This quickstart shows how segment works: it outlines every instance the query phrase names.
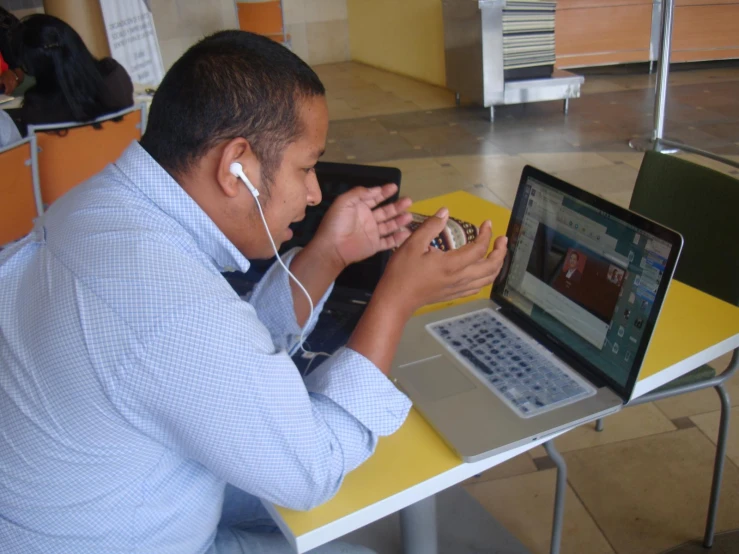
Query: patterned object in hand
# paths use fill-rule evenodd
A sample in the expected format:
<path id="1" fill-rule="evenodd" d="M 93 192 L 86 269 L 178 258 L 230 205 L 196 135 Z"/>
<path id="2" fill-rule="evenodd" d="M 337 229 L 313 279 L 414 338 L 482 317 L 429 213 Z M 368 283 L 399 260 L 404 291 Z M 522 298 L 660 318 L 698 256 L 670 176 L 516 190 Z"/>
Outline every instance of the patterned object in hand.
<path id="1" fill-rule="evenodd" d="M 478 234 L 478 229 L 474 224 L 451 217 L 449 217 L 444 229 L 431 243 L 432 246 L 443 251 L 453 250 L 461 247 L 470 242 L 475 240 Z M 429 216 L 419 214 L 415 213 L 411 213 L 413 219 L 408 227 L 411 232 L 415 231 Z"/>

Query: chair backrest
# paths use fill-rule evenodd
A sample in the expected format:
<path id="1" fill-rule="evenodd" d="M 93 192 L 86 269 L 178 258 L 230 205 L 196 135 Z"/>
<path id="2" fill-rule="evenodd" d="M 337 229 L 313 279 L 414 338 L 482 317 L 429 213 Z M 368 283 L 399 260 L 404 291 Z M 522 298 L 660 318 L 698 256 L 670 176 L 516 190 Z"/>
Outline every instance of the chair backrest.
<path id="1" fill-rule="evenodd" d="M 648 150 L 643 160 L 629 208 L 681 233 L 685 240 L 683 252 L 677 266 L 675 277 L 682 282 L 735 305 L 739 305 L 739 181 L 730 176 L 680 158 Z"/>
<path id="2" fill-rule="evenodd" d="M 284 24 L 282 4 L 280 0 L 270 0 L 258 2 L 237 2 L 238 17 L 240 29 L 254 33 L 267 36 L 278 42 L 285 42 L 286 38 Z"/>
<path id="3" fill-rule="evenodd" d="M 2 182 L 0 186 L 0 247 L 24 236 L 33 229 L 33 219 L 40 214 L 34 191 L 34 168 L 33 157 L 36 150 L 35 139 L 32 137 L 0 150 L 0 168 L 2 168 Z"/>
<path id="4" fill-rule="evenodd" d="M 29 125 L 29 135 L 33 134 L 36 138 L 38 149 L 38 184 L 44 206 L 48 206 L 70 189 L 98 173 L 108 164 L 116 161 L 130 143 L 141 138 L 144 121 L 144 106 L 137 106 L 116 113 L 107 115 L 89 123 L 68 123 L 49 125 Z"/>

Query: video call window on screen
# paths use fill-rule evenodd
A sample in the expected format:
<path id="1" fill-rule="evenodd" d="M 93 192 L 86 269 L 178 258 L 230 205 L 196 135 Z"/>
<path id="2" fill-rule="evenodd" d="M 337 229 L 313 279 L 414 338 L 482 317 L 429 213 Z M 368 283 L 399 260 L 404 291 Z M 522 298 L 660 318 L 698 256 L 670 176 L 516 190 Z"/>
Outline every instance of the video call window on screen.
<path id="1" fill-rule="evenodd" d="M 526 199 L 514 216 L 512 239 L 514 254 L 503 290 L 503 296 L 552 334 L 595 363 L 606 361 L 612 366 L 611 376 L 619 382 L 626 378 L 636 351 L 669 255 L 669 245 L 652 237 L 643 235 L 630 225 L 530 178 L 525 187 Z"/>
<path id="2" fill-rule="evenodd" d="M 573 242 L 571 238 L 557 232 L 545 225 L 539 225 L 529 259 L 526 271 L 578 306 L 591 314 L 607 325 L 611 321 L 618 299 L 626 269 L 615 265 L 607 259 L 579 244 Z"/>

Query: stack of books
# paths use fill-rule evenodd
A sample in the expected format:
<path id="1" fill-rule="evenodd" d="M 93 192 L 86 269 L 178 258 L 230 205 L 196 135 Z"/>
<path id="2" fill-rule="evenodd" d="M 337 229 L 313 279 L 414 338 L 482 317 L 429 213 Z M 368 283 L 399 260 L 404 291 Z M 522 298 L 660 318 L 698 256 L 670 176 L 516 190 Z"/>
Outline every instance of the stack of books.
<path id="1" fill-rule="evenodd" d="M 555 60 L 555 21 L 556 1 L 548 0 L 508 0 L 503 11 L 503 40 L 504 80 L 543 78 L 551 76 Z"/>

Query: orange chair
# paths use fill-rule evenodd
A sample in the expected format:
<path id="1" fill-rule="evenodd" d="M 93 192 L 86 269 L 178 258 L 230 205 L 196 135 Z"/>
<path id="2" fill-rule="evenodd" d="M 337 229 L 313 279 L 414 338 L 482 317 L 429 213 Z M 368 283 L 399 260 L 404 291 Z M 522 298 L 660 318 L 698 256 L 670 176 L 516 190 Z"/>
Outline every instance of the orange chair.
<path id="1" fill-rule="evenodd" d="M 284 14 L 281 0 L 267 0 L 269 1 L 251 2 L 237 2 L 238 16 L 240 29 L 246 31 L 266 36 L 290 48 L 290 38 L 286 31 L 284 24 Z"/>
<path id="2" fill-rule="evenodd" d="M 41 208 L 37 201 L 34 188 L 35 166 L 33 159 L 36 149 L 35 139 L 33 137 L 0 150 L 0 170 L 2 174 L 2 183 L 0 187 L 0 249 L 6 244 L 19 239 L 31 231 L 33 227 L 33 221 L 41 212 Z"/>
<path id="3" fill-rule="evenodd" d="M 145 118 L 145 106 L 141 105 L 108 115 L 89 123 L 67 123 L 48 125 L 29 125 L 29 136 L 35 136 L 38 148 L 37 162 L 38 166 L 37 188 L 40 192 L 43 206 L 47 207 L 70 189 L 86 180 L 102 170 L 107 164 L 115 162 L 132 141 L 141 139 Z"/>

